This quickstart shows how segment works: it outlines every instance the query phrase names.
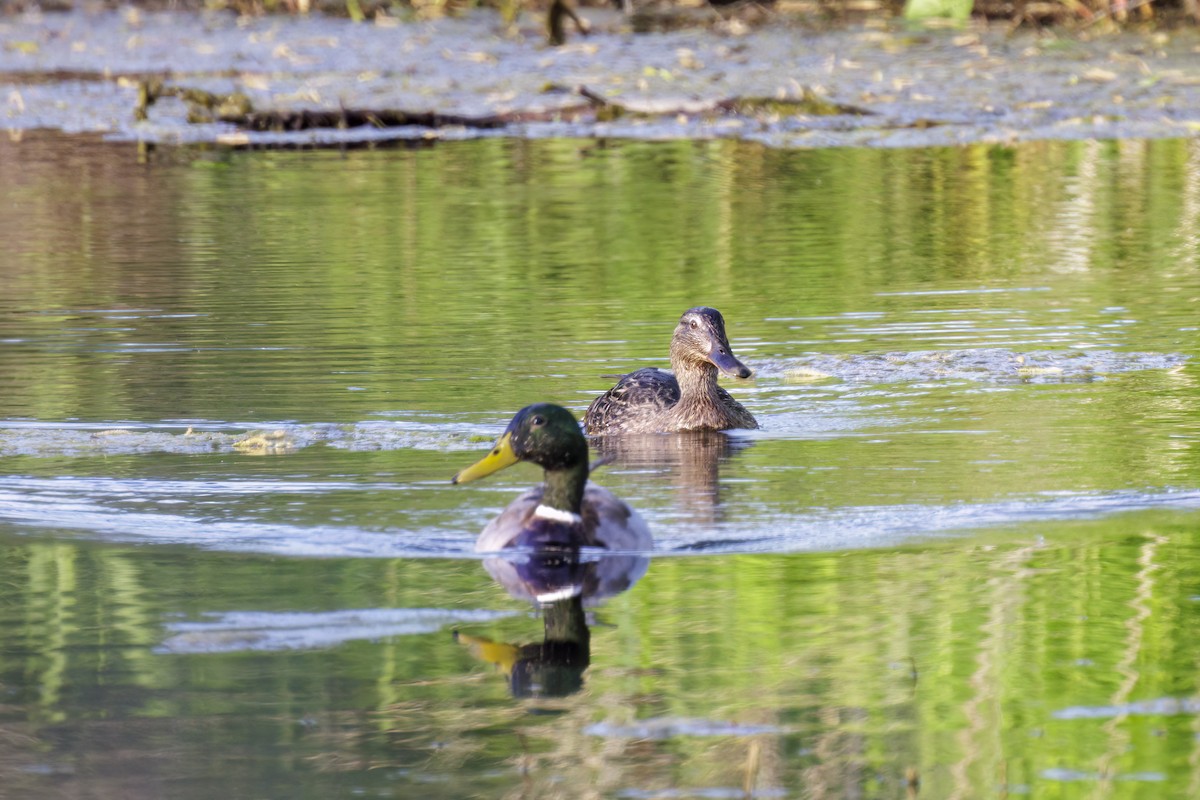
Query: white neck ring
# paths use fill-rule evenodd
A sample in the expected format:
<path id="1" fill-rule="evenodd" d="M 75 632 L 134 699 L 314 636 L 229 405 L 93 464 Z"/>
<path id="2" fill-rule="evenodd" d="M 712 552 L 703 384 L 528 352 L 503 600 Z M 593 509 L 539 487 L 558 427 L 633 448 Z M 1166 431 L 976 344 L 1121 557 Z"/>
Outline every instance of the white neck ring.
<path id="1" fill-rule="evenodd" d="M 568 511 L 557 509 L 543 504 L 539 504 L 534 511 L 534 516 L 543 519 L 570 524 L 577 524 L 583 521 L 581 515 Z"/>

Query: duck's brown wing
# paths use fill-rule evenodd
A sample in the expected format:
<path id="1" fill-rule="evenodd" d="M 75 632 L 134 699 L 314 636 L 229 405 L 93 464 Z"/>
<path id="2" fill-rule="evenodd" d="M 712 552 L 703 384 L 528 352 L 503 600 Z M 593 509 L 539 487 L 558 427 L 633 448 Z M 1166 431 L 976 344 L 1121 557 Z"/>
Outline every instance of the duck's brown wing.
<path id="1" fill-rule="evenodd" d="M 623 376 L 614 387 L 593 401 L 585 414 L 584 421 L 585 431 L 589 434 L 619 433 L 628 430 L 640 421 L 665 413 L 680 400 L 680 390 L 678 382 L 671 372 L 655 368 L 644 368 Z"/>

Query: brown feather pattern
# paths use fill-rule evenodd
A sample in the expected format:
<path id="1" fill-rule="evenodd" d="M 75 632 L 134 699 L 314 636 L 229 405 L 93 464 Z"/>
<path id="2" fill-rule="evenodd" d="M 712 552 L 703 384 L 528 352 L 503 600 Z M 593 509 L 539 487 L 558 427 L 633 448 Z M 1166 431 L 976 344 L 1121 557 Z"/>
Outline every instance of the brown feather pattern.
<path id="1" fill-rule="evenodd" d="M 676 328 L 671 344 L 672 372 L 656 368 L 644 368 L 623 376 L 614 387 L 593 401 L 585 414 L 584 427 L 589 435 L 717 430 L 758 427 L 757 419 L 717 383 L 718 365 L 743 377 L 751 373 L 733 355 L 725 333 L 723 317 L 715 309 L 700 307 L 685 312 Z"/>

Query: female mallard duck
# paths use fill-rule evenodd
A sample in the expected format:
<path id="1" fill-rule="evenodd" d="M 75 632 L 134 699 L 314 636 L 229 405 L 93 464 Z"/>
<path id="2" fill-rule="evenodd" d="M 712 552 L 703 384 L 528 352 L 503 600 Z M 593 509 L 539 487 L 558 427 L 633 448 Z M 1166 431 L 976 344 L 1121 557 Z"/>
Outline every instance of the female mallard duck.
<path id="1" fill-rule="evenodd" d="M 717 370 L 739 378 L 748 378 L 752 372 L 733 355 L 726 335 L 723 317 L 715 308 L 697 307 L 684 312 L 673 334 L 670 351 L 670 359 L 673 373 L 656 368 L 644 368 L 623 376 L 613 388 L 593 401 L 585 414 L 584 425 L 589 435 L 670 432 L 759 427 L 754 417 L 717 384 Z"/>
<path id="2" fill-rule="evenodd" d="M 588 445 L 573 415 L 566 408 L 540 402 L 520 410 L 487 456 L 454 476 L 451 483 L 460 484 L 480 478 L 521 461 L 533 462 L 544 468 L 544 483 L 525 492 L 487 525 L 476 542 L 475 551 L 494 552 L 510 547 L 527 547 L 537 549 L 573 549 L 583 546 L 595 546 L 618 550 L 647 550 L 652 542 L 647 525 L 635 511 L 607 490 L 589 482 Z"/>

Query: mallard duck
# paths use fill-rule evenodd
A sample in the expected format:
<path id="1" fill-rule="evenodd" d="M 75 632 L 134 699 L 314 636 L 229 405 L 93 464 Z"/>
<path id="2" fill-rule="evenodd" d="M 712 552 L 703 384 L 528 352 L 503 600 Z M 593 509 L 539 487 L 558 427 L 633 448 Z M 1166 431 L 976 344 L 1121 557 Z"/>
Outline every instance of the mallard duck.
<path id="1" fill-rule="evenodd" d="M 759 427 L 755 418 L 726 391 L 717 384 L 717 370 L 744 379 L 752 372 L 732 354 L 721 313 L 710 307 L 694 307 L 683 313 L 673 334 L 670 350 L 671 372 L 657 368 L 644 368 L 623 376 L 614 387 L 593 401 L 585 414 L 584 425 L 588 435 L 671 432 Z"/>
<path id="2" fill-rule="evenodd" d="M 539 403 L 522 408 L 513 418 L 489 454 L 454 476 L 451 483 L 460 484 L 486 476 L 523 460 L 537 464 L 544 468 L 544 483 L 525 492 L 484 528 L 475 545 L 476 552 L 497 552 L 509 547 L 525 547 L 537 550 L 568 549 L 590 546 L 619 550 L 648 550 L 652 542 L 648 527 L 640 515 L 606 489 L 589 482 L 588 445 L 575 418 L 567 409 L 548 403 Z"/>

